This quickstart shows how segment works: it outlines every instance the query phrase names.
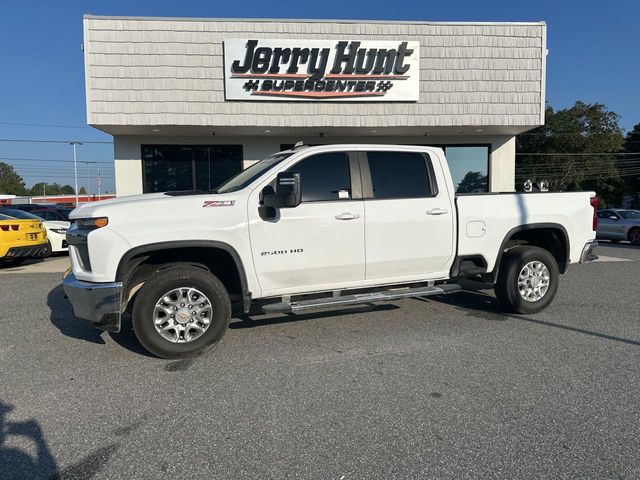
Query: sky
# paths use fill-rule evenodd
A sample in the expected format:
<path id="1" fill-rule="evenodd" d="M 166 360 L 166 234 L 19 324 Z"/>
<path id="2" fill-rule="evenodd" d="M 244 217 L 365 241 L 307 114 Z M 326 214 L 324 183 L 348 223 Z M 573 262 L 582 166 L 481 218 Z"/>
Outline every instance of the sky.
<path id="1" fill-rule="evenodd" d="M 77 148 L 79 187 L 88 185 L 90 193 L 97 193 L 96 178 L 99 167 L 102 179 L 102 191 L 114 192 L 113 152 L 112 137 L 87 125 L 84 90 L 82 15 L 260 18 L 311 18 L 442 21 L 544 21 L 548 24 L 547 103 L 555 109 L 571 106 L 576 100 L 602 103 L 621 116 L 620 125 L 626 132 L 640 122 L 640 55 L 637 50 L 640 27 L 640 0 L 598 1 L 455 1 L 404 0 L 394 3 L 388 1 L 330 0 L 309 3 L 289 0 L 266 1 L 122 0 L 91 1 L 0 0 L 0 160 L 15 166 L 28 186 L 41 181 L 73 185 L 73 153 L 69 141 L 86 141 Z M 56 143 L 6 141 L 6 140 L 60 140 Z"/>

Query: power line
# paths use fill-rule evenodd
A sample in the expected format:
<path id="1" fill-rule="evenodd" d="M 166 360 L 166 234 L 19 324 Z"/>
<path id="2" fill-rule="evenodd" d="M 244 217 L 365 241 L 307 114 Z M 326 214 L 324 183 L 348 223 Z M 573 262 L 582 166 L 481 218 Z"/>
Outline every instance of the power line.
<path id="1" fill-rule="evenodd" d="M 16 122 L 0 122 L 0 125 L 15 126 L 26 126 L 39 127 L 62 128 L 76 128 L 81 129 L 90 128 L 92 127 L 86 126 L 63 125 L 47 124 L 24 123 Z"/>
<path id="2" fill-rule="evenodd" d="M 35 177 L 58 178 L 64 178 L 69 179 L 73 178 L 73 174 L 72 173 L 68 175 L 47 174 L 35 173 L 27 173 L 25 174 L 20 174 L 21 177 Z M 109 175 L 101 175 L 101 178 L 108 178 L 112 179 L 116 177 L 115 176 Z M 90 177 L 93 178 L 95 177 Z"/>
<path id="3" fill-rule="evenodd" d="M 68 144 L 72 142 L 68 140 L 46 140 L 24 139 L 0 139 L 0 142 L 8 142 L 31 143 L 49 143 L 64 144 Z M 77 143 L 88 144 L 113 144 L 113 141 L 91 141 L 81 140 Z"/>
<path id="4" fill-rule="evenodd" d="M 17 161 L 24 161 L 47 162 L 54 162 L 73 163 L 73 160 L 59 159 L 54 159 L 32 158 L 24 158 L 8 157 L 0 156 L 0 160 Z M 91 163 L 114 164 L 114 161 L 95 161 Z"/>
<path id="5" fill-rule="evenodd" d="M 614 153 L 612 152 L 608 153 L 604 152 L 590 153 L 550 153 L 520 152 L 516 152 L 516 156 L 520 155 L 521 156 L 525 155 L 530 156 L 617 156 L 638 155 L 638 152 L 630 152 Z"/>

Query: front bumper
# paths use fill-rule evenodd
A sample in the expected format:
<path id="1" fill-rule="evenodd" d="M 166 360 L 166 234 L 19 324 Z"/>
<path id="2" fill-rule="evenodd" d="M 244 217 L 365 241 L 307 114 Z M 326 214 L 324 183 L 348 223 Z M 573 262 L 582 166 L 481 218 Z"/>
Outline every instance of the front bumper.
<path id="1" fill-rule="evenodd" d="M 63 278 L 63 288 L 73 307 L 74 315 L 79 318 L 88 320 L 94 324 L 97 328 L 111 332 L 119 332 L 121 327 L 120 318 L 121 314 L 122 282 L 95 283 L 78 280 L 73 273 L 69 272 Z"/>
<path id="2" fill-rule="evenodd" d="M 580 258 L 580 263 L 584 263 L 595 260 L 599 257 L 592 252 L 598 246 L 598 242 L 596 240 L 592 240 L 587 242 L 583 248 Z"/>

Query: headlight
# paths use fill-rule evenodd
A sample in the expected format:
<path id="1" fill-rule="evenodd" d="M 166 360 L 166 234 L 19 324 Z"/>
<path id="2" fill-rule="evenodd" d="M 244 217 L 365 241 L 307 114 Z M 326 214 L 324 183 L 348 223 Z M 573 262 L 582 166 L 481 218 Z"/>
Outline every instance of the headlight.
<path id="1" fill-rule="evenodd" d="M 67 231 L 67 229 L 65 228 L 50 228 L 50 231 L 61 235 L 65 235 Z"/>
<path id="2" fill-rule="evenodd" d="M 78 230 L 92 230 L 104 227 L 108 225 L 108 217 L 98 217 L 96 218 L 91 218 L 77 219 L 73 220 L 73 222 Z"/>

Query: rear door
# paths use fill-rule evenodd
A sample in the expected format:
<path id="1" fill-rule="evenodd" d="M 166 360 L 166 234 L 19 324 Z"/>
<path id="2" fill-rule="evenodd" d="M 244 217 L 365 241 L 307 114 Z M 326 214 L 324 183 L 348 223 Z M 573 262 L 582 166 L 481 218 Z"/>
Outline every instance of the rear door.
<path id="1" fill-rule="evenodd" d="M 260 202 L 259 193 L 264 185 L 252 193 L 249 205 L 250 234 L 255 267 L 259 282 L 265 296 L 307 291 L 333 289 L 360 283 L 364 280 L 364 206 L 361 196 L 361 187 L 357 153 L 337 152 L 318 153 L 302 159 L 286 170 L 300 173 L 302 193 L 302 202 L 298 207 L 278 209 L 276 218 L 262 218 L 259 209 Z"/>
<path id="2" fill-rule="evenodd" d="M 366 279 L 394 279 L 398 281 L 416 279 L 447 278 L 454 254 L 454 209 L 441 172 L 437 175 L 431 158 L 427 153 L 406 151 L 383 151 L 369 150 L 361 154 L 361 164 L 365 209 Z"/>

